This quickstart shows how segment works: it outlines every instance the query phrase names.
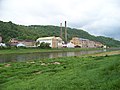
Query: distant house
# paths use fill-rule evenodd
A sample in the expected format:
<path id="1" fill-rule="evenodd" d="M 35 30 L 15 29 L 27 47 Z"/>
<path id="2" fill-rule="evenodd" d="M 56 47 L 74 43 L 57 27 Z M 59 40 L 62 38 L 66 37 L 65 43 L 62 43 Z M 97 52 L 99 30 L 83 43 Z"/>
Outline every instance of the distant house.
<path id="1" fill-rule="evenodd" d="M 6 47 L 6 44 L 4 43 L 0 43 L 0 46 L 5 47 Z"/>
<path id="2" fill-rule="evenodd" d="M 23 44 L 27 47 L 34 47 L 36 42 L 33 40 L 23 40 Z"/>
<path id="3" fill-rule="evenodd" d="M 98 48 L 99 48 L 103 47 L 104 49 L 104 45 L 100 42 L 95 42 L 95 46 Z"/>
<path id="4" fill-rule="evenodd" d="M 71 43 L 67 43 L 67 48 L 74 48 L 76 46 L 74 44 L 70 42 Z"/>
<path id="5" fill-rule="evenodd" d="M 105 45 L 101 46 L 105 49 L 108 48 L 110 48 Z"/>
<path id="6" fill-rule="evenodd" d="M 62 42 L 63 42 L 61 38 L 60 37 L 56 37 L 55 36 L 51 37 L 42 37 L 37 39 L 36 42 L 40 43 L 37 45 L 39 46 L 41 42 L 42 44 L 42 42 L 49 43 L 51 48 L 61 48 L 62 46 Z"/>
<path id="7" fill-rule="evenodd" d="M 76 46 L 81 47 L 82 47 L 82 43 L 78 37 L 73 37 L 71 41 L 70 39 L 70 43 L 74 44 L 75 46 L 76 48 Z"/>
<path id="8" fill-rule="evenodd" d="M 10 45 L 13 46 L 17 46 L 19 44 L 23 44 L 27 47 L 31 47 L 35 46 L 35 41 L 33 40 L 21 40 L 14 38 L 13 38 L 9 40 Z"/>
<path id="9" fill-rule="evenodd" d="M 25 45 L 21 43 L 19 43 L 18 45 L 17 43 L 17 47 L 25 47 Z"/>
<path id="10" fill-rule="evenodd" d="M 75 47 L 88 48 L 95 48 L 102 47 L 104 45 L 102 43 L 94 41 L 92 41 L 88 39 L 81 38 L 75 37 L 73 37 L 72 40 L 69 41 L 75 45 Z"/>
<path id="11" fill-rule="evenodd" d="M 15 38 L 13 38 L 9 40 L 10 45 L 13 46 L 17 46 L 17 44 L 21 43 L 19 42 L 21 41 Z"/>
<path id="12" fill-rule="evenodd" d="M 97 48 L 95 46 L 95 42 L 88 39 L 84 40 L 83 38 L 82 42 L 86 43 L 81 45 L 83 46 L 81 47 L 88 48 Z"/>

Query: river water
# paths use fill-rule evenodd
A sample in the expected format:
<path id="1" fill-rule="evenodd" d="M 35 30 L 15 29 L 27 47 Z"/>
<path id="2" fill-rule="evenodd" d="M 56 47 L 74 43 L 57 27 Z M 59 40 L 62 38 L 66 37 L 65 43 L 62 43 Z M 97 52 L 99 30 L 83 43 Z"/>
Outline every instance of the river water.
<path id="1" fill-rule="evenodd" d="M 67 52 L 49 52 L 35 53 L 20 54 L 7 54 L 9 55 L 6 54 L 0 55 L 0 63 L 12 62 L 16 62 L 17 60 L 17 62 L 31 60 L 37 60 L 47 58 L 53 58 L 62 57 L 75 56 L 79 56 L 87 54 L 92 54 L 100 52 L 103 52 L 107 50 L 95 50 L 93 51 L 81 51 Z"/>

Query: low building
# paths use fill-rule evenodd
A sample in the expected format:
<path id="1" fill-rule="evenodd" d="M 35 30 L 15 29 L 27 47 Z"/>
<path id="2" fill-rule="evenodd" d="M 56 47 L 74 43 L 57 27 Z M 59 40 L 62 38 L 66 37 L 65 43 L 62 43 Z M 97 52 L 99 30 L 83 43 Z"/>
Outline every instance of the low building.
<path id="1" fill-rule="evenodd" d="M 99 42 L 95 42 L 95 46 L 98 48 L 104 47 L 104 45 L 103 44 Z"/>
<path id="2" fill-rule="evenodd" d="M 19 43 L 18 45 L 17 43 L 17 47 L 25 47 L 25 45 L 21 43 Z"/>
<path id="3" fill-rule="evenodd" d="M 27 47 L 34 47 L 36 42 L 33 40 L 23 40 L 22 44 L 23 44 Z"/>
<path id="4" fill-rule="evenodd" d="M 10 45 L 13 46 L 17 46 L 19 44 L 23 44 L 27 47 L 31 47 L 35 46 L 35 41 L 33 40 L 21 40 L 14 38 L 13 38 L 9 40 Z"/>
<path id="5" fill-rule="evenodd" d="M 62 46 L 62 42 L 63 42 L 61 38 L 60 37 L 56 37 L 55 36 L 51 37 L 42 37 L 37 39 L 36 42 L 38 42 L 38 45 L 39 47 L 42 42 L 49 43 L 51 48 L 61 48 Z"/>
<path id="6" fill-rule="evenodd" d="M 74 44 L 70 42 L 71 43 L 67 43 L 67 48 L 74 48 L 76 46 Z"/>
<path id="7" fill-rule="evenodd" d="M 70 43 L 74 44 L 75 46 L 82 47 L 82 43 L 80 39 L 81 38 L 75 37 L 73 37 L 71 41 L 70 39 Z"/>
<path id="8" fill-rule="evenodd" d="M 102 47 L 104 45 L 102 43 L 94 41 L 92 41 L 88 39 L 81 38 L 75 37 L 73 37 L 72 40 L 69 41 L 75 45 L 75 47 L 88 48 L 95 48 Z"/>
<path id="9" fill-rule="evenodd" d="M 6 47 L 6 44 L 4 43 L 0 43 L 0 47 L 3 46 L 1 47 Z"/>
<path id="10" fill-rule="evenodd" d="M 95 42 L 90 40 L 86 40 L 86 45 L 87 47 L 85 48 L 96 48 L 95 43 Z"/>
<path id="11" fill-rule="evenodd" d="M 12 46 L 17 46 L 17 44 L 21 43 L 19 42 L 21 41 L 15 38 L 11 38 L 9 41 L 9 44 Z"/>

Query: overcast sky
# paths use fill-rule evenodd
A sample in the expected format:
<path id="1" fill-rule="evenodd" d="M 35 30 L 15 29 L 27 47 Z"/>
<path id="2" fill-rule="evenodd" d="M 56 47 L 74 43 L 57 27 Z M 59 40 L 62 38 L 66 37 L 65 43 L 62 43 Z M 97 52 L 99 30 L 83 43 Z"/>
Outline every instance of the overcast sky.
<path id="1" fill-rule="evenodd" d="M 106 36 L 114 38 L 118 40 L 120 40 L 120 0 L 0 0 L 0 20 L 5 21 L 12 21 L 13 23 L 25 25 L 53 25 L 60 26 L 58 25 L 62 22 L 63 24 L 65 20 L 66 20 L 68 24 L 67 26 L 73 28 L 81 28 L 87 31 L 91 34 L 95 35 L 99 35 Z"/>

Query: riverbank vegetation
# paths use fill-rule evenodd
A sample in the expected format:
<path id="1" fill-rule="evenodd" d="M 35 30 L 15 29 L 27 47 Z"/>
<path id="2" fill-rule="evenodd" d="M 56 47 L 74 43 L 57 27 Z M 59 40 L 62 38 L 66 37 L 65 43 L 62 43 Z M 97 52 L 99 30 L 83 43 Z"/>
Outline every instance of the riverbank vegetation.
<path id="1" fill-rule="evenodd" d="M 82 51 L 95 50 L 99 50 L 102 48 L 52 48 L 42 49 L 38 47 L 39 48 L 26 48 L 22 47 L 24 48 L 16 48 L 6 49 L 0 50 L 0 54 L 12 54 L 16 53 L 14 54 L 25 53 L 34 53 L 37 52 L 35 53 L 40 52 L 57 52 L 70 51 Z"/>
<path id="2" fill-rule="evenodd" d="M 106 55 L 108 53 L 104 53 L 106 54 L 101 56 L 97 55 L 81 57 L 67 57 L 61 58 L 45 59 L 37 60 L 33 61 L 8 63 L 0 64 L 0 86 L 1 90 L 120 90 L 120 54 L 118 55 Z"/>

